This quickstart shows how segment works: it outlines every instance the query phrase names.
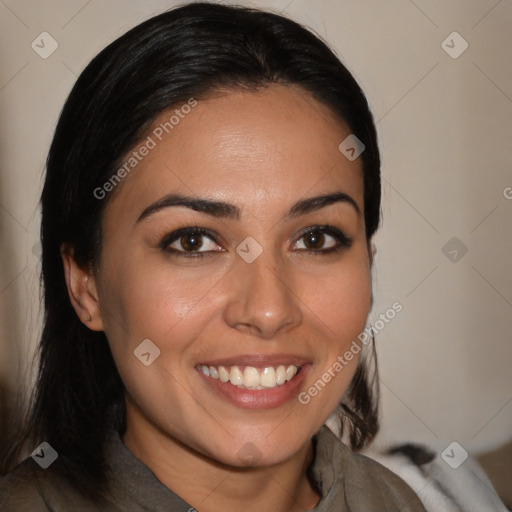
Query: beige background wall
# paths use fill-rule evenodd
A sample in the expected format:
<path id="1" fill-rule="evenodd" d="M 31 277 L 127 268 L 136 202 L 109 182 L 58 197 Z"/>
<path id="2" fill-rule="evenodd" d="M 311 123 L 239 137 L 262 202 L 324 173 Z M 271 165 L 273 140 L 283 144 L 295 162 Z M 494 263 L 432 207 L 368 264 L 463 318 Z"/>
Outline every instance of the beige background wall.
<path id="1" fill-rule="evenodd" d="M 379 349 L 384 412 L 382 440 L 418 440 L 442 448 L 455 439 L 469 451 L 477 452 L 497 446 L 512 436 L 512 112 L 512 3 L 508 0 L 440 1 L 264 0 L 238 3 L 280 10 L 314 29 L 332 44 L 365 90 L 377 120 L 383 158 L 383 227 L 376 239 L 378 250 L 374 280 L 375 304 L 371 319 L 373 323 L 397 300 L 404 308 L 376 337 Z M 79 72 L 102 47 L 139 22 L 176 4 L 169 0 L 0 0 L 0 378 L 12 390 L 20 389 L 41 324 L 38 300 L 38 200 L 45 157 L 60 109 Z M 40 33 L 47 32 L 59 43 L 56 51 L 44 60 L 30 46 Z M 440 45 L 455 30 L 470 46 L 454 59 Z M 452 37 L 445 42 L 452 54 L 461 52 L 463 41 Z M 455 236 L 455 244 L 442 249 Z"/>

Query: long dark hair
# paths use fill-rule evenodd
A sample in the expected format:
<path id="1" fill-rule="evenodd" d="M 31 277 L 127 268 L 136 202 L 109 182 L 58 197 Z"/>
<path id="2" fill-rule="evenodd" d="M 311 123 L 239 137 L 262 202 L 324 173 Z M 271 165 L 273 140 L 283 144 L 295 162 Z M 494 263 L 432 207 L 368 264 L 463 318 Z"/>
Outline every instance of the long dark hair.
<path id="1" fill-rule="evenodd" d="M 116 368 L 104 333 L 91 331 L 78 318 L 69 301 L 60 252 L 63 243 L 73 247 L 75 260 L 83 266 L 97 264 L 101 251 L 101 218 L 110 196 L 99 201 L 93 192 L 112 176 L 129 150 L 137 144 L 154 119 L 165 109 L 222 88 L 258 90 L 274 83 L 299 86 L 332 110 L 366 146 L 361 158 L 364 175 L 364 215 L 368 242 L 377 229 L 380 215 L 380 160 L 375 127 L 365 96 L 351 74 L 322 40 L 300 25 L 282 16 L 244 7 L 204 3 L 192 3 L 160 14 L 135 27 L 99 53 L 80 75 L 63 108 L 49 153 L 42 199 L 42 280 L 44 288 L 44 328 L 39 348 L 39 373 L 24 434 L 18 444 L 32 449 L 44 439 L 59 452 L 59 467 L 69 481 L 92 498 L 99 498 L 105 486 L 105 463 L 102 450 L 107 429 L 112 426 L 122 433 L 125 427 L 124 387 Z M 366 357 L 360 364 L 340 408 L 343 428 L 355 450 L 362 449 L 378 431 L 378 390 L 376 386 L 376 356 L 369 368 Z"/>

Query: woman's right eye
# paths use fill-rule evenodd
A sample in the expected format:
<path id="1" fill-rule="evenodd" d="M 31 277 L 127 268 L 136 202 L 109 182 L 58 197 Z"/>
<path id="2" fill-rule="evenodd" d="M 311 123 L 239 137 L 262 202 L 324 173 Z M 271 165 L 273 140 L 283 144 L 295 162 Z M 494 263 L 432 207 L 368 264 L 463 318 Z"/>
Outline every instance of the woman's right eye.
<path id="1" fill-rule="evenodd" d="M 191 258 L 204 257 L 205 253 L 220 252 L 224 250 L 215 241 L 214 236 L 207 229 L 196 227 L 183 228 L 173 232 L 163 238 L 159 245 L 165 251 L 170 252 L 177 256 Z"/>

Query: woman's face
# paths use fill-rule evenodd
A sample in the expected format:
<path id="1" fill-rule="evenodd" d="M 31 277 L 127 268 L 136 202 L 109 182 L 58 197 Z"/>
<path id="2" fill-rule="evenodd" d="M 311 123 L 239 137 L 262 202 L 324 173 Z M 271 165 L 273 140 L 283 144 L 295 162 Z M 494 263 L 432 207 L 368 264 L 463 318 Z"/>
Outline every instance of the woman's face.
<path id="1" fill-rule="evenodd" d="M 363 181 L 361 160 L 349 161 L 337 148 L 351 131 L 333 117 L 329 110 L 304 91 L 275 85 L 259 92 L 231 92 L 201 100 L 166 131 L 160 127 L 174 114 L 174 107 L 155 122 L 143 144 L 149 148 L 119 186 L 105 211 L 100 269 L 94 279 L 101 309 L 101 322 L 126 389 L 128 426 L 143 434 L 156 431 L 173 442 L 230 465 L 269 465 L 288 459 L 309 441 L 342 399 L 360 360 L 353 342 L 364 328 L 371 303 L 370 261 L 364 224 Z M 343 357 L 352 346 L 353 359 Z"/>

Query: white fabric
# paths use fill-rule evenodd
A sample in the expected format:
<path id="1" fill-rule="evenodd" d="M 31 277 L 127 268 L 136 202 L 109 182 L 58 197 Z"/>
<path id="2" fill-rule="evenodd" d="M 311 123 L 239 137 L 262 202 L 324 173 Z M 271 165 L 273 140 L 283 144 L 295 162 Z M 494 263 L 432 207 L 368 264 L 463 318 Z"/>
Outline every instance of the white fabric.
<path id="1" fill-rule="evenodd" d="M 409 458 L 401 454 L 388 455 L 385 449 L 374 447 L 373 445 L 362 453 L 379 462 L 399 476 L 416 492 L 428 512 L 507 512 L 508 510 L 498 497 L 491 483 L 477 462 L 470 457 L 457 469 L 453 469 L 438 455 L 430 462 L 419 466 L 414 464 Z"/>

